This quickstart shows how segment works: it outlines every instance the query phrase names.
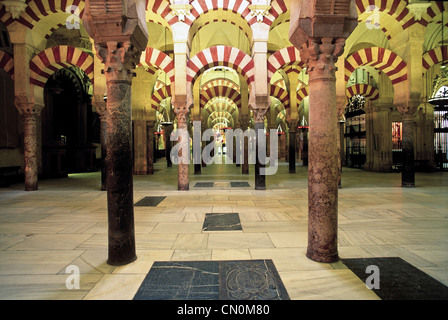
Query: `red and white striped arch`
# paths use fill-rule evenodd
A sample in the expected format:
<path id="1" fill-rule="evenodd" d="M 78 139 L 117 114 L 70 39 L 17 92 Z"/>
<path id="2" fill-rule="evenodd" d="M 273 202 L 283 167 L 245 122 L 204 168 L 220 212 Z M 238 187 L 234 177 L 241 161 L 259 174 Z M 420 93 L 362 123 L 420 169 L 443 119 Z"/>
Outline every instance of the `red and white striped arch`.
<path id="1" fill-rule="evenodd" d="M 378 47 L 370 47 L 357 51 L 348 57 L 345 62 L 345 81 L 349 81 L 348 80 L 355 69 L 361 66 L 368 65 L 382 71 L 388 75 L 393 85 L 394 85 L 407 80 L 407 63 L 392 51 Z"/>
<path id="2" fill-rule="evenodd" d="M 377 100 L 379 97 L 379 90 L 376 88 L 370 85 L 366 84 L 354 84 L 346 89 L 346 93 L 347 99 L 349 99 L 355 95 L 361 95 L 366 99 L 373 101 Z"/>
<path id="3" fill-rule="evenodd" d="M 94 80 L 93 78 L 94 72 L 94 59 L 90 54 L 78 48 L 70 46 L 61 46 L 50 47 L 36 55 L 30 62 L 30 82 L 37 87 L 44 87 L 48 79 L 53 73 L 62 68 L 73 66 L 78 67 L 84 71 L 93 84 Z"/>
<path id="4" fill-rule="evenodd" d="M 422 57 L 422 64 L 424 69 L 427 70 L 431 68 L 434 65 L 448 60 L 448 46 L 444 45 L 446 46 L 435 48 L 425 53 Z"/>
<path id="5" fill-rule="evenodd" d="M 14 76 L 14 58 L 5 52 L 0 50 L 0 69 L 3 69 L 13 80 Z"/>
<path id="6" fill-rule="evenodd" d="M 375 11 L 380 11 L 378 12 L 384 13 L 394 18 L 401 26 L 404 30 L 412 25 L 417 22 L 424 24 L 427 22 L 424 20 L 418 21 L 414 19 L 414 15 L 411 13 L 407 7 L 408 3 L 407 1 L 399 0 L 357 0 L 355 1 L 359 16 L 364 15 L 368 18 L 372 19 Z M 384 30 L 387 34 L 388 31 Z M 361 19 L 357 21 L 363 21 Z M 378 18 L 381 20 L 381 17 Z"/>
<path id="7" fill-rule="evenodd" d="M 206 48 L 198 53 L 187 62 L 187 81 L 193 84 L 196 79 L 206 70 L 213 67 L 220 66 L 230 67 L 241 74 L 247 82 L 249 87 L 250 88 L 255 76 L 254 73 L 254 63 L 251 57 L 237 48 L 221 45 Z"/>
<path id="8" fill-rule="evenodd" d="M 293 72 L 295 68 L 299 72 L 304 68 L 304 64 L 301 60 L 299 51 L 295 47 L 291 46 L 290 47 L 286 47 L 276 52 L 269 57 L 267 66 L 268 70 L 268 83 L 270 81 L 276 71 L 285 68 Z"/>
<path id="9" fill-rule="evenodd" d="M 239 15 L 248 22 L 249 26 L 257 22 L 257 17 L 251 14 L 249 7 L 251 5 L 251 1 L 243 0 L 193 0 L 189 2 L 192 6 L 191 14 L 186 16 L 185 17 L 184 23 L 190 26 L 200 15 L 219 9 L 232 12 Z M 171 3 L 167 0 L 155 0 L 153 5 L 150 10 L 159 15 L 171 25 L 180 21 L 178 17 L 174 15 L 169 7 Z M 271 8 L 268 15 L 263 18 L 263 23 L 267 24 L 270 26 L 279 15 L 287 11 L 287 7 L 283 0 L 273 0 L 271 3 Z"/>
<path id="10" fill-rule="evenodd" d="M 0 10 L 0 18 L 5 24 L 7 26 L 15 21 L 29 28 L 29 29 L 33 29 L 34 25 L 42 19 L 42 18 L 47 16 L 51 13 L 55 13 L 66 12 L 67 8 L 71 6 L 76 6 L 78 11 L 75 12 L 75 14 L 79 14 L 79 18 L 82 19 L 84 11 L 85 4 L 85 0 L 31 0 L 27 2 L 27 6 L 24 12 L 21 14 L 19 19 L 13 19 L 10 13 L 6 12 L 4 5 Z"/>
<path id="11" fill-rule="evenodd" d="M 297 91 L 297 98 L 299 105 L 300 103 L 300 102 L 304 100 L 309 94 L 309 86 L 304 86 L 306 87 L 303 87 Z"/>
<path id="12" fill-rule="evenodd" d="M 142 54 L 140 60 L 140 65 L 148 67 L 155 67 L 160 69 L 164 71 L 167 75 L 171 83 L 175 82 L 174 81 L 174 61 L 167 55 L 165 53 L 151 47 L 147 47 L 145 51 Z"/>
<path id="13" fill-rule="evenodd" d="M 223 86 L 232 88 L 237 91 L 240 92 L 240 88 L 238 84 L 231 80 L 224 78 L 214 78 L 204 83 L 201 87 L 201 91 L 218 86 Z"/>
<path id="14" fill-rule="evenodd" d="M 218 113 L 222 112 L 227 113 L 231 115 L 233 115 L 238 109 L 235 103 L 231 100 L 232 99 L 216 97 L 212 99 L 205 105 L 204 110 L 210 115 L 213 113 Z"/>
<path id="15" fill-rule="evenodd" d="M 216 97 L 220 97 L 227 98 L 233 101 L 237 106 L 239 109 L 241 106 L 241 97 L 240 93 L 236 90 L 230 87 L 222 86 L 216 86 L 207 89 L 201 92 L 200 102 L 201 106 L 201 107 L 205 106 L 207 102 Z"/>
<path id="16" fill-rule="evenodd" d="M 270 96 L 271 96 L 279 100 L 284 107 L 287 108 L 289 107 L 289 94 L 286 90 L 279 86 L 271 85 L 270 88 Z"/>
<path id="17" fill-rule="evenodd" d="M 171 90 L 171 86 L 164 86 L 154 91 L 151 98 L 151 107 L 156 110 L 160 112 L 160 103 L 164 100 L 172 96 Z"/>

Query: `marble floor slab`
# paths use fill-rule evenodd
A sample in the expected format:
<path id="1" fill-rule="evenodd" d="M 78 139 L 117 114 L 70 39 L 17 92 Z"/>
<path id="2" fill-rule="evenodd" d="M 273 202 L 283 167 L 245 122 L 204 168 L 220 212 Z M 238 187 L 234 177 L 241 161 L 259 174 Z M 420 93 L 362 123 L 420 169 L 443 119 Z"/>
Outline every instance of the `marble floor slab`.
<path id="1" fill-rule="evenodd" d="M 154 207 L 160 204 L 166 197 L 167 196 L 147 196 L 135 203 L 134 206 L 135 206 Z"/>
<path id="2" fill-rule="evenodd" d="M 371 286 L 373 291 L 383 300 L 448 300 L 448 287 L 444 285 L 430 276 L 399 257 L 382 257 L 378 258 L 370 258 L 344 259 L 342 262 L 360 278 L 367 285 Z"/>
<path id="3" fill-rule="evenodd" d="M 206 213 L 203 226 L 202 231 L 235 231 L 242 230 L 241 223 L 238 213 Z"/>
<path id="4" fill-rule="evenodd" d="M 236 260 L 234 261 L 156 261 L 143 281 L 134 297 L 134 300 L 289 300 L 288 294 L 272 261 L 268 260 Z"/>

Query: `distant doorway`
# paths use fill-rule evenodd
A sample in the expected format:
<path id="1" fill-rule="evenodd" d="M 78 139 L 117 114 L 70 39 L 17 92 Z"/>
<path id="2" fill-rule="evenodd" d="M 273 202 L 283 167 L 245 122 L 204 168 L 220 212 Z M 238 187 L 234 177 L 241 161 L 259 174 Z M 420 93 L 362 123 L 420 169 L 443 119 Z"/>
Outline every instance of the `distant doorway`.
<path id="1" fill-rule="evenodd" d="M 89 95 L 90 81 L 81 69 L 68 67 L 58 70 L 47 80 L 44 90 L 45 107 L 42 112 L 43 175 L 47 177 L 65 177 L 69 173 L 92 171 L 96 170 L 95 164 L 96 156 L 95 147 L 93 143 L 93 117 L 91 103 L 91 96 Z"/>

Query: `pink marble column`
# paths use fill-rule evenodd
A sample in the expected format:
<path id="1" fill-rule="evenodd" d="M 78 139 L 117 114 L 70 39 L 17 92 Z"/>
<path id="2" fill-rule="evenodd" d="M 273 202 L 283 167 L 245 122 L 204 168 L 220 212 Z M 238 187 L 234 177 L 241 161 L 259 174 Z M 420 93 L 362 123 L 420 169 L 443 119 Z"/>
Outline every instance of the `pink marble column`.
<path id="1" fill-rule="evenodd" d="M 23 96 L 16 96 L 15 104 L 22 117 L 24 126 L 24 161 L 25 191 L 33 191 L 38 190 L 38 152 L 37 147 L 38 143 L 37 138 L 37 121 L 40 121 L 40 114 L 43 107 L 36 105 L 32 102 L 29 102 L 27 97 L 22 95 Z"/>
<path id="2" fill-rule="evenodd" d="M 308 66 L 309 82 L 309 155 L 308 178 L 308 240 L 307 257 L 317 262 L 333 262 L 338 260 L 337 240 L 338 190 L 338 148 L 337 144 L 338 138 L 338 118 L 336 100 L 336 89 L 335 64 L 338 56 L 342 53 L 345 42 L 343 38 L 336 39 L 330 38 L 310 38 L 300 49 L 301 56 Z"/>
<path id="3" fill-rule="evenodd" d="M 189 143 L 188 134 L 179 134 L 177 144 L 179 145 L 178 160 L 178 191 L 189 191 L 189 179 L 188 175 L 189 173 L 189 166 L 188 162 L 191 155 L 186 155 L 182 152 L 188 150 L 188 154 L 189 153 Z M 175 112 L 177 116 L 177 129 L 181 131 L 178 132 L 188 133 L 187 114 L 187 108 L 175 107 Z"/>

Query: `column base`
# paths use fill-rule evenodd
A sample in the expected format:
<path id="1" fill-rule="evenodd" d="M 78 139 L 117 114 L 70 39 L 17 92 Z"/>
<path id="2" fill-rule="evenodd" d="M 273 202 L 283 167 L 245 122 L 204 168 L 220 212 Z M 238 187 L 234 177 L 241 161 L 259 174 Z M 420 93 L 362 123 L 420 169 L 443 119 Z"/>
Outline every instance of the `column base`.
<path id="1" fill-rule="evenodd" d="M 402 187 L 405 188 L 415 188 L 415 182 L 402 182 Z"/>
<path id="2" fill-rule="evenodd" d="M 339 257 L 337 252 L 335 253 L 325 253 L 313 252 L 308 249 L 306 255 L 308 258 L 316 262 L 327 263 L 331 263 L 339 261 Z"/>
<path id="3" fill-rule="evenodd" d="M 112 266 L 120 266 L 128 264 L 134 262 L 137 258 L 137 256 L 135 255 L 131 257 L 130 258 L 121 260 L 117 260 L 109 258 L 106 263 Z"/>
<path id="4" fill-rule="evenodd" d="M 38 187 L 36 186 L 26 186 L 25 184 L 25 189 L 23 190 L 28 191 L 37 191 L 38 189 Z"/>

